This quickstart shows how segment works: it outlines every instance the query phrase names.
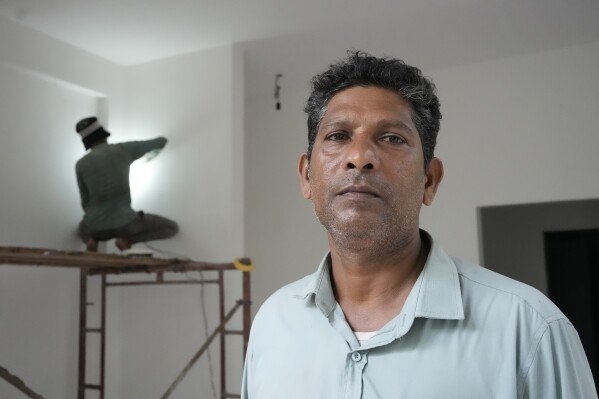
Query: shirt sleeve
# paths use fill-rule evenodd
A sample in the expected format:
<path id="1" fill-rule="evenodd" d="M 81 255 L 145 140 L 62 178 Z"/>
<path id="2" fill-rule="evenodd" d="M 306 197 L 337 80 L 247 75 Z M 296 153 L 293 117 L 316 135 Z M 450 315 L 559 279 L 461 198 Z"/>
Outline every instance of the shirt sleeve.
<path id="1" fill-rule="evenodd" d="M 76 167 L 76 173 L 78 186 L 80 194 L 82 208 L 85 210 L 89 201 L 89 193 L 82 176 L 80 171 L 78 167 Z"/>
<path id="2" fill-rule="evenodd" d="M 586 398 L 590 399 L 597 398 L 597 394 L 589 364 L 577 332 L 568 320 L 562 318 L 549 323 L 538 343 L 535 354 L 524 381 L 523 398 L 528 399 L 540 398 L 547 399 Z"/>
<path id="3" fill-rule="evenodd" d="M 158 150 L 164 148 L 167 143 L 167 139 L 163 137 L 159 137 L 151 140 L 139 141 L 133 141 L 129 142 L 121 143 L 122 148 L 128 153 L 131 158 L 131 161 L 137 160 L 145 154 L 153 150 Z"/>

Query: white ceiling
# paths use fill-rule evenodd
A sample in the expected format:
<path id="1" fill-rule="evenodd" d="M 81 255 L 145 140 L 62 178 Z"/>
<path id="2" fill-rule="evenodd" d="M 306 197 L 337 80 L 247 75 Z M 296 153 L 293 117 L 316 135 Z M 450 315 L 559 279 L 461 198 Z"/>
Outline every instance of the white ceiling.
<path id="1" fill-rule="evenodd" d="M 280 72 L 305 77 L 344 55 L 345 48 L 361 48 L 377 54 L 388 54 L 401 57 L 425 70 L 506 56 L 522 54 L 577 44 L 599 41 L 599 0 L 300 0 L 0 0 L 0 13 L 25 25 L 122 65 L 137 64 L 178 54 L 234 43 L 244 43 L 249 71 L 268 75 Z"/>

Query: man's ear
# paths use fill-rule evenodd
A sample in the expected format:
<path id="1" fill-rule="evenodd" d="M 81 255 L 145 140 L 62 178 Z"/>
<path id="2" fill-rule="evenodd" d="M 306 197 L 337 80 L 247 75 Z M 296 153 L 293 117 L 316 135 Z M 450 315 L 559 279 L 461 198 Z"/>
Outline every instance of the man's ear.
<path id="1" fill-rule="evenodd" d="M 432 204 L 438 188 L 442 179 L 444 174 L 444 170 L 442 162 L 439 158 L 433 157 L 430 162 L 425 172 L 426 181 L 425 184 L 425 188 L 422 202 L 425 205 L 429 206 Z"/>
<path id="2" fill-rule="evenodd" d="M 298 172 L 300 179 L 300 183 L 302 194 L 305 199 L 311 199 L 312 196 L 311 191 L 309 179 L 309 161 L 306 153 L 302 153 L 299 159 L 298 166 Z"/>

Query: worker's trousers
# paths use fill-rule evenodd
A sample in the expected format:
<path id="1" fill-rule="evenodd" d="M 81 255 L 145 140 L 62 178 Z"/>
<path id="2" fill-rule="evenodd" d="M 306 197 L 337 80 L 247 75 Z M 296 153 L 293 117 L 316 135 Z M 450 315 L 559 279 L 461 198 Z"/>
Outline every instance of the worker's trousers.
<path id="1" fill-rule="evenodd" d="M 105 241 L 114 238 L 126 238 L 132 243 L 143 242 L 172 237 L 178 232 L 178 226 L 176 222 L 158 215 L 144 213 L 140 211 L 134 220 L 123 226 L 117 228 L 95 231 L 91 229 L 82 221 L 79 225 L 78 233 L 84 242 L 90 238 L 94 238 L 98 241 Z"/>

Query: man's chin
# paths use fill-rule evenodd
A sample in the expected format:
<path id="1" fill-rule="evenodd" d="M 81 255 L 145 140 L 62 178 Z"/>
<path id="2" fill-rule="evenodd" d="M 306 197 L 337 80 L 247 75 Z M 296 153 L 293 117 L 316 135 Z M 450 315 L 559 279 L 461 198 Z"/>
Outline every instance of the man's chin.
<path id="1" fill-rule="evenodd" d="M 345 237 L 353 239 L 381 239 L 389 229 L 386 225 L 385 221 L 380 212 L 367 210 L 363 211 L 357 211 L 354 209 L 345 209 L 334 212 L 316 213 L 318 218 L 321 223 L 333 237 Z"/>
<path id="2" fill-rule="evenodd" d="M 344 241 L 354 240 L 359 241 L 367 241 L 371 242 L 380 240 L 384 238 L 385 229 L 381 227 L 381 223 L 367 221 L 363 220 L 339 221 L 335 222 L 327 229 L 332 236 L 343 240 Z"/>
<path id="3" fill-rule="evenodd" d="M 335 208 L 333 215 L 337 223 L 347 225 L 348 228 L 358 229 L 361 228 L 367 228 L 370 226 L 375 226 L 383 222 L 382 217 L 383 212 L 380 208 L 369 204 L 353 204 L 350 206 Z"/>

